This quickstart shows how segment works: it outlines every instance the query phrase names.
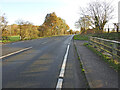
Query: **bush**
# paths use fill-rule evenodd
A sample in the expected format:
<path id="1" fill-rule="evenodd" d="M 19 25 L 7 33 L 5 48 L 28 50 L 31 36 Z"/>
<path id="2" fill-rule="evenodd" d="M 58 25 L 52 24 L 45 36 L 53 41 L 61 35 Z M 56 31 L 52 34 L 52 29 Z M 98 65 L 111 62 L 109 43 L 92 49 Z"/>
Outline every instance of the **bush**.
<path id="1" fill-rule="evenodd" d="M 3 35 L 2 40 L 9 40 L 10 38 L 6 36 L 4 36 Z"/>

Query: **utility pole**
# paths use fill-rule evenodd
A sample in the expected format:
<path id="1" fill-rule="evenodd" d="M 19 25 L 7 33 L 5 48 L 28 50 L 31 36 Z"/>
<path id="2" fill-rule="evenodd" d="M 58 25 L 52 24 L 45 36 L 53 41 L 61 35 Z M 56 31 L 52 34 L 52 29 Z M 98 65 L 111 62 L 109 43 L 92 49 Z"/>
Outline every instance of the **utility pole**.
<path id="1" fill-rule="evenodd" d="M 108 27 L 108 34 L 110 32 L 109 28 L 109 24 Z"/>

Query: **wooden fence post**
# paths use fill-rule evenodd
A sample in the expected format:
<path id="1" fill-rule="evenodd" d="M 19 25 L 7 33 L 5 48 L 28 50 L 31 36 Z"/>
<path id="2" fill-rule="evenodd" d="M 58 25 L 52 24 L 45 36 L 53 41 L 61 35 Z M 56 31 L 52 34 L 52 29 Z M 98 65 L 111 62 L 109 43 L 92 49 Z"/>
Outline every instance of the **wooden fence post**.
<path id="1" fill-rule="evenodd" d="M 113 55 L 113 59 L 115 59 L 116 58 L 114 54 L 118 55 L 117 54 L 117 51 L 114 49 L 117 49 L 117 43 L 113 43 L 112 49 L 113 47 L 112 51 Z"/>

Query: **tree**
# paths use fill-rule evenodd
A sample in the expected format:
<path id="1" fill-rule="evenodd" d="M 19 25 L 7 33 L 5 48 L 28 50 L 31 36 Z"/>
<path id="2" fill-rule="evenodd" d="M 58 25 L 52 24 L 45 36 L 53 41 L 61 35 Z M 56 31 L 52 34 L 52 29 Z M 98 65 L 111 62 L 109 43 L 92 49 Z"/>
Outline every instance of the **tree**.
<path id="1" fill-rule="evenodd" d="M 18 23 L 19 29 L 20 40 L 23 40 L 22 30 L 22 26 L 24 23 L 24 21 L 20 19 L 16 21 L 17 25 Z"/>
<path id="2" fill-rule="evenodd" d="M 75 31 L 75 34 L 80 34 L 80 32 L 79 31 Z"/>
<path id="3" fill-rule="evenodd" d="M 18 20 L 17 23 L 19 27 L 20 35 L 19 33 L 20 37 L 20 40 L 28 39 L 37 38 L 39 33 L 38 30 L 37 26 L 35 26 L 30 22 L 28 21 Z"/>
<path id="4" fill-rule="evenodd" d="M 84 16 L 79 18 L 79 19 L 75 24 L 75 25 L 78 29 L 79 27 L 82 34 L 84 32 L 88 29 L 89 29 L 90 26 L 92 26 L 92 24 L 90 20 L 90 17 L 87 15 Z"/>
<path id="5" fill-rule="evenodd" d="M 69 28 L 70 27 L 66 24 L 65 20 L 64 20 L 61 18 L 56 16 L 55 12 L 51 13 L 46 15 L 44 23 L 39 27 L 39 31 L 42 33 L 38 35 L 43 36 L 50 36 L 55 35 L 66 34 L 66 33 Z"/>
<path id="6" fill-rule="evenodd" d="M 71 28 L 69 31 L 70 34 L 73 34 L 73 30 Z"/>
<path id="7" fill-rule="evenodd" d="M 0 16 L 0 35 L 2 35 L 2 37 L 0 37 L 0 39 L 6 39 L 7 41 L 8 37 L 7 24 L 8 23 L 6 19 L 5 14 L 4 14 Z"/>
<path id="8" fill-rule="evenodd" d="M 12 24 L 11 27 L 11 31 L 12 35 L 19 35 L 19 30 L 18 32 L 19 26 L 16 24 Z"/>
<path id="9" fill-rule="evenodd" d="M 99 32 L 103 32 L 103 29 L 106 23 L 113 18 L 114 15 L 113 14 L 114 9 L 112 5 L 110 3 L 103 1 L 105 2 L 101 2 L 97 0 L 97 1 L 92 2 L 88 4 L 88 7 L 86 7 L 86 12 L 85 9 L 81 9 L 81 14 L 85 16 L 85 15 L 89 15 L 91 18 L 90 19 L 95 29 Z"/>
<path id="10" fill-rule="evenodd" d="M 32 25 L 32 31 L 31 38 L 38 38 L 39 36 L 39 32 L 38 27 L 40 26 L 36 26 Z"/>
<path id="11" fill-rule="evenodd" d="M 5 14 L 1 15 L 3 16 L 0 16 L 0 30 L 3 31 L 6 29 L 7 25 L 7 23 L 8 23 L 6 19 Z"/>
<path id="12" fill-rule="evenodd" d="M 39 29 L 39 37 L 41 37 L 45 36 L 44 33 L 45 35 L 44 30 L 45 32 L 45 26 L 41 25 L 43 26 L 39 26 L 38 31 Z"/>

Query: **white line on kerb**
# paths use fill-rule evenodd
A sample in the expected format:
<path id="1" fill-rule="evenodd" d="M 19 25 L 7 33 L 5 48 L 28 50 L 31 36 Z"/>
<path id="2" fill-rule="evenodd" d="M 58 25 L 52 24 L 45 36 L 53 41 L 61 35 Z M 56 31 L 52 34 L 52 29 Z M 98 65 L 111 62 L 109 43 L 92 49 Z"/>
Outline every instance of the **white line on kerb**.
<path id="1" fill-rule="evenodd" d="M 27 47 L 29 48 L 25 48 L 15 52 L 5 55 L 0 57 L 0 59 L 10 56 L 14 54 L 16 54 L 23 51 L 33 48 L 31 47 Z"/>
<path id="2" fill-rule="evenodd" d="M 70 45 L 71 44 L 68 44 L 66 54 L 65 54 L 63 62 L 60 73 L 59 78 L 57 83 L 56 90 L 61 90 L 63 81 L 63 77 L 64 77 L 65 70 L 67 59 L 69 49 Z"/>

